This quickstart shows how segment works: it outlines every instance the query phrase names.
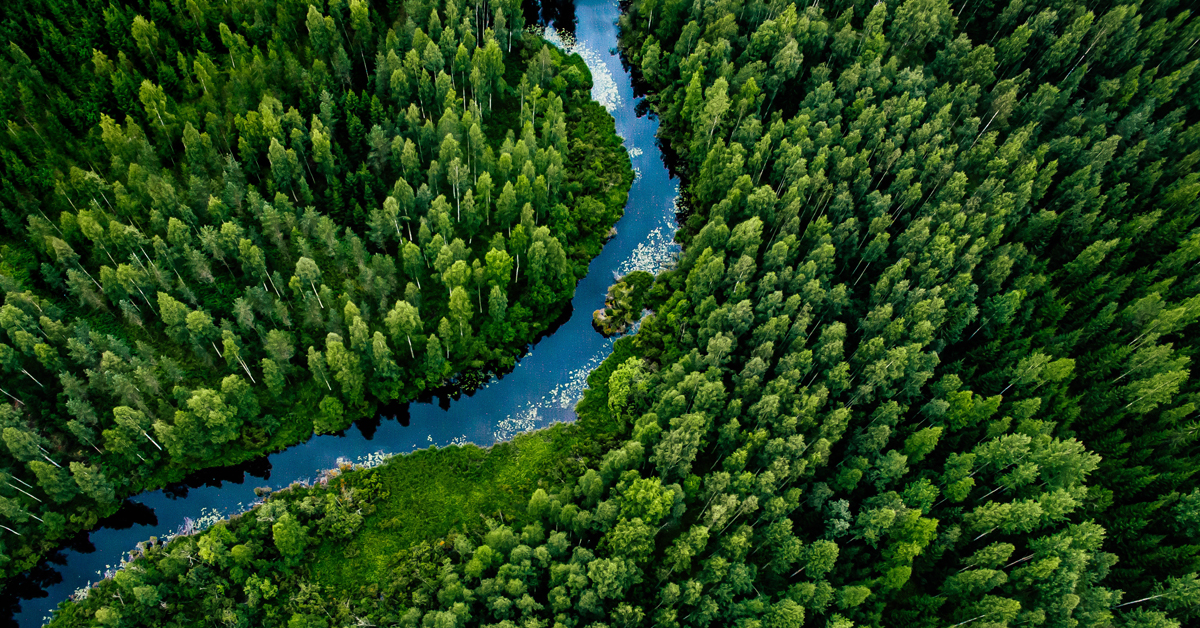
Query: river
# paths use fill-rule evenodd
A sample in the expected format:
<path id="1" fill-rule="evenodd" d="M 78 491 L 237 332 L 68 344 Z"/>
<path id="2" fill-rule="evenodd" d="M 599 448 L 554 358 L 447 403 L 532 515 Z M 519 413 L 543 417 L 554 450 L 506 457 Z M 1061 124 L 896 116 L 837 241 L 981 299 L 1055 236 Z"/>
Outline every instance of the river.
<path id="1" fill-rule="evenodd" d="M 591 312 L 603 306 L 606 290 L 616 276 L 637 269 L 655 271 L 670 260 L 677 248 L 673 243 L 678 185 L 670 176 L 655 142 L 657 120 L 636 116 L 632 83 L 616 52 L 619 8 L 615 0 L 576 0 L 576 38 L 548 30 L 547 38 L 582 56 L 593 73 L 593 97 L 611 112 L 637 172 L 624 217 L 616 224 L 617 233 L 591 263 L 588 275 L 578 284 L 569 319 L 530 350 L 512 372 L 483 386 L 472 395 L 408 404 L 406 421 L 389 416 L 377 424 L 356 425 L 339 435 L 325 435 L 231 470 L 217 470 L 197 487 L 149 492 L 131 498 L 119 514 L 70 548 L 63 549 L 30 573 L 19 591 L 20 611 L 13 607 L 15 624 L 25 628 L 41 626 L 58 603 L 120 565 L 121 558 L 141 540 L 173 534 L 187 525 L 202 526 L 245 509 L 257 499 L 253 488 L 265 486 L 277 488 L 316 477 L 319 471 L 337 466 L 339 459 L 358 463 L 386 453 L 406 453 L 421 448 L 471 442 L 482 446 L 512 438 L 515 434 L 574 419 L 573 407 L 582 396 L 588 373 L 610 354 L 613 345 L 591 328 Z"/>

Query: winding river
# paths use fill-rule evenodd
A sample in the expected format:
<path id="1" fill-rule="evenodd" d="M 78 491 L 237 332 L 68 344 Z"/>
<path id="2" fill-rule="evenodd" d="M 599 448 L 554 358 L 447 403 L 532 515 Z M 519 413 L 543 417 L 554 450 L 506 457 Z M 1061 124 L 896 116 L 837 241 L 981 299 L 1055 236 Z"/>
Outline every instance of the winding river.
<path id="1" fill-rule="evenodd" d="M 576 418 L 572 409 L 583 393 L 587 375 L 612 351 L 612 343 L 591 329 L 591 312 L 603 306 L 604 295 L 615 277 L 636 269 L 655 271 L 674 255 L 675 205 L 679 186 L 670 176 L 655 142 L 657 121 L 635 115 L 635 100 L 630 78 L 616 53 L 618 6 L 615 0 L 576 0 L 577 25 L 575 39 L 548 30 L 546 38 L 583 57 L 594 75 L 593 97 L 614 115 L 617 133 L 623 137 L 636 173 L 625 215 L 616 225 L 617 233 L 591 263 L 588 275 L 578 284 L 569 320 L 536 344 L 511 372 L 466 397 L 407 404 L 407 417 L 386 417 L 379 423 L 353 426 L 342 434 L 315 437 L 302 444 L 232 470 L 216 470 L 210 479 L 188 489 L 161 490 L 135 496 L 110 523 L 44 562 L 28 579 L 28 590 L 16 592 L 22 599 L 13 620 L 23 628 L 40 626 L 59 602 L 117 567 L 125 553 L 150 536 L 165 536 L 189 527 L 198 527 L 243 510 L 256 501 L 255 487 L 279 488 L 312 478 L 341 461 L 364 462 L 388 453 L 405 453 L 421 448 L 471 442 L 483 446 L 511 438 L 516 434 Z"/>

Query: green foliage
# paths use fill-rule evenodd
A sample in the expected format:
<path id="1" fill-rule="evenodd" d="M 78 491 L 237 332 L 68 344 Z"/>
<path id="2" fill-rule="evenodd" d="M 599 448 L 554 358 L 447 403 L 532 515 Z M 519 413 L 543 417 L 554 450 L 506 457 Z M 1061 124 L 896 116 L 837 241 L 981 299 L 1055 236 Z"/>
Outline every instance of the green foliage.
<path id="1" fill-rule="evenodd" d="M 659 274 L 645 299 L 652 314 L 591 375 L 575 428 L 603 443 L 585 454 L 556 449 L 473 475 L 494 454 L 456 448 L 404 458 L 418 472 L 393 480 L 364 525 L 353 525 L 354 485 L 402 464 L 335 478 L 326 489 L 296 496 L 296 511 L 321 545 L 319 561 L 284 578 L 260 616 L 419 626 L 497 625 L 830 626 L 1178 626 L 1195 621 L 1197 595 L 1195 378 L 1190 378 L 1200 300 L 1196 166 L 1200 161 L 1195 60 L 1188 58 L 1200 21 L 1175 3 L 1038 7 L 1015 1 L 959 8 L 942 1 L 717 6 L 640 0 L 621 17 L 622 46 L 661 120 L 660 137 L 677 154 L 689 213 L 678 238 L 686 245 L 677 267 Z M 523 223 L 495 240 L 529 279 L 544 276 L 554 248 L 524 208 L 531 180 L 497 183 L 497 220 Z M 437 223 L 411 259 L 429 257 L 448 300 L 456 287 L 455 252 Z M 58 616 L 61 623 L 126 621 L 107 592 L 129 584 L 115 580 Z M 412 66 L 445 67 L 454 55 L 421 33 L 412 41 Z M 439 313 L 431 365 L 441 369 L 458 336 L 449 312 Z M 520 12 L 507 5 L 495 14 L 492 50 L 509 45 Z M 143 419 L 126 403 L 111 441 L 130 449 Z M 550 52 L 530 51 L 521 94 L 534 94 L 549 77 L 536 68 Z M 7 365 L 39 343 L 12 325 Z M 13 454 L 38 462 L 38 437 L 12 433 Z M 195 587 L 176 590 L 181 607 L 203 608 L 205 593 Z M 413 24 L 441 31 L 441 16 L 414 5 Z M 57 258 L 74 259 L 50 225 L 43 236 Z M 256 510 L 258 519 L 283 515 L 276 497 Z M 509 156 L 494 172 L 517 170 Z"/>
<path id="2" fill-rule="evenodd" d="M 647 293 L 653 284 L 653 275 L 643 271 L 634 271 L 610 287 L 607 294 L 604 309 L 596 311 L 593 315 L 593 326 L 606 336 L 624 332 L 641 317 Z"/>
<path id="3" fill-rule="evenodd" d="M 529 342 L 559 317 L 623 207 L 634 174 L 610 116 L 590 98 L 587 66 L 513 27 L 520 10 L 507 5 L 469 12 L 458 4 L 322 3 L 123 2 L 22 0 L 4 5 L 1 24 L 9 52 L 0 63 L 2 118 L 12 121 L 0 143 L 0 290 L 0 363 L 7 377 L 3 468 L 29 495 L 5 488 L 28 514 L 0 543 L 0 577 L 25 571 L 61 539 L 114 512 L 120 498 L 172 482 L 197 469 L 243 461 L 321 433 L 338 431 L 386 403 L 513 366 Z"/>
<path id="4" fill-rule="evenodd" d="M 296 562 L 303 554 L 308 543 L 307 530 L 297 522 L 290 513 L 285 513 L 277 522 L 272 525 L 272 538 L 280 553 L 291 562 Z"/>

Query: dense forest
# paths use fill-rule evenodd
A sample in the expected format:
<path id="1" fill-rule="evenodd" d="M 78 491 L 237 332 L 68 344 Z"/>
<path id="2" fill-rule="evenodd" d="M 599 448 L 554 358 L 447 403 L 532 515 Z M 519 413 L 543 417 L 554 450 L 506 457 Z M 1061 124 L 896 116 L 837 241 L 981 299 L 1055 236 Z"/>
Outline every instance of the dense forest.
<path id="1" fill-rule="evenodd" d="M 204 534 L 144 545 L 124 570 L 59 610 L 55 625 L 183 625 L 601 627 L 1093 626 L 1178 628 L 1200 617 L 1200 511 L 1197 382 L 1190 372 L 1200 317 L 1200 21 L 1183 2 L 836 0 L 824 5 L 755 0 L 634 0 L 621 18 L 622 45 L 684 180 L 683 256 L 637 297 L 652 313 L 591 376 L 577 422 L 495 449 L 455 448 L 395 459 L 381 468 L 332 475 L 324 488 L 295 488 Z M 464 523 L 393 548 L 377 542 L 420 522 L 397 505 L 419 503 L 403 480 L 432 459 L 494 491 L 494 501 L 463 501 Z M 352 573 L 329 569 L 337 561 L 370 566 Z"/>
<path id="2" fill-rule="evenodd" d="M 0 361 L 4 374 L 0 458 L 0 577 L 22 572 L 71 535 L 113 513 L 126 496 L 179 480 L 192 470 L 245 460 L 374 415 L 377 405 L 449 386 L 468 387 L 507 367 L 566 311 L 575 286 L 623 210 L 633 174 L 611 118 L 591 97 L 588 67 L 525 32 L 520 3 L 279 2 L 31 0 L 3 5 L 0 111 L 9 131 L 0 138 L 0 289 Z"/>

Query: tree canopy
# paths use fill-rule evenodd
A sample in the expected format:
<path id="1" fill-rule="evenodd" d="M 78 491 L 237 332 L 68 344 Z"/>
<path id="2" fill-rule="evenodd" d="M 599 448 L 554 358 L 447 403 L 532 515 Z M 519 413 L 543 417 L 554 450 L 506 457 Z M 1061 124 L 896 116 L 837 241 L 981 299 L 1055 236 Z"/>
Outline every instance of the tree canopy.
<path id="1" fill-rule="evenodd" d="M 450 386 L 468 388 L 513 365 L 529 343 L 567 308 L 575 286 L 623 209 L 633 173 L 610 116 L 590 98 L 591 76 L 579 56 L 567 56 L 525 29 L 519 6 L 507 1 L 479 4 L 399 2 L 215 2 L 211 0 L 20 0 L 0 9 L 6 52 L 0 60 L 0 117 L 9 123 L 0 143 L 0 360 L 5 376 L 0 467 L 9 479 L 0 492 L 16 513 L 0 539 L 0 577 L 20 573 L 72 535 L 114 512 L 120 498 L 182 478 L 188 471 L 245 460 L 298 442 L 315 432 L 337 432 L 386 403 Z M 509 196 L 516 212 L 496 203 Z"/>
<path id="2" fill-rule="evenodd" d="M 592 374 L 573 429 L 604 446 L 563 445 L 551 431 L 544 442 L 563 446 L 557 468 L 531 464 L 479 489 L 502 495 L 521 480 L 523 506 L 443 526 L 437 535 L 377 558 L 368 574 L 327 579 L 329 560 L 352 560 L 381 535 L 419 517 L 370 518 L 355 534 L 317 533 L 309 567 L 272 575 L 287 603 L 267 604 L 240 572 L 178 567 L 209 583 L 227 582 L 247 608 L 228 606 L 227 621 L 420 626 L 997 626 L 1182 626 L 1197 620 L 1200 564 L 1196 381 L 1191 372 L 1200 307 L 1200 81 L 1193 80 L 1200 20 L 1178 2 L 946 2 L 942 0 L 833 1 L 829 5 L 730 0 L 708 3 L 636 0 L 623 6 L 621 44 L 684 179 L 683 254 L 643 294 L 649 315 Z M 345 485 L 270 499 L 252 517 L 301 512 L 309 529 L 342 530 L 345 486 L 381 509 L 410 499 L 399 479 L 386 497 L 373 484 L 402 461 L 341 477 Z M 59 613 L 59 625 L 128 620 L 112 600 L 135 590 L 115 578 Z M 215 597 L 161 578 L 181 610 L 219 608 Z M 150 552 L 141 564 L 148 571 L 200 542 L 189 536 Z M 439 453 L 469 474 L 482 462 L 458 448 Z M 530 260 L 538 225 L 513 226 Z M 130 623 L 161 624 L 178 615 L 150 608 Z M 31 466 L 38 461 L 38 443 L 13 440 Z M 523 187 L 515 183 L 500 215 L 513 215 Z M 447 56 L 424 44 L 422 60 L 440 66 Z M 244 539 L 264 538 L 261 524 L 246 522 Z M 446 317 L 439 341 L 453 344 L 455 327 Z"/>

